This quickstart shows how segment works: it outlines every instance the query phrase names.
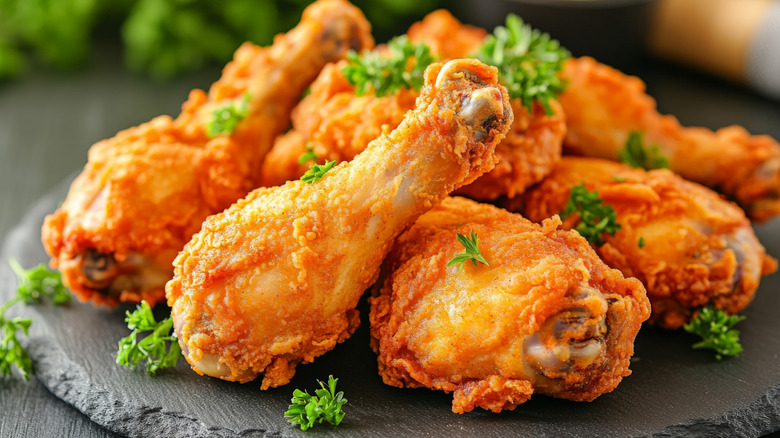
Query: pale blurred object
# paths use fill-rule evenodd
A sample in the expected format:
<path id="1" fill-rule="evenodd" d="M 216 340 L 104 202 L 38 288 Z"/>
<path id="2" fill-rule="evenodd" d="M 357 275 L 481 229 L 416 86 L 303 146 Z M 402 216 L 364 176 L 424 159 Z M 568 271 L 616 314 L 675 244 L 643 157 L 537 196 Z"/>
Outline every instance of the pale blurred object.
<path id="1" fill-rule="evenodd" d="M 737 82 L 744 83 L 761 92 L 775 98 L 780 98 L 780 1 L 774 0 L 661 0 L 658 5 L 649 40 L 650 49 L 657 55 Z"/>

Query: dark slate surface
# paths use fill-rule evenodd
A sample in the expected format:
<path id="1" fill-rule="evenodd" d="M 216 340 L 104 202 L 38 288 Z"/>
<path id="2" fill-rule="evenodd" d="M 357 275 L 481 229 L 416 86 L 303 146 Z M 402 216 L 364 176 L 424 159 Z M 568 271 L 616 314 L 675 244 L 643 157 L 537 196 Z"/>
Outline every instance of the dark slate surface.
<path id="1" fill-rule="evenodd" d="M 335 373 L 349 401 L 346 418 L 340 429 L 316 428 L 307 435 L 405 436 L 409 435 L 612 436 L 755 436 L 780 429 L 780 353 L 779 344 L 780 277 L 780 273 L 765 280 L 756 300 L 746 312 L 748 319 L 740 324 L 746 353 L 718 364 L 708 352 L 690 350 L 693 339 L 686 334 L 644 328 L 637 341 L 634 373 L 615 390 L 592 403 L 580 404 L 537 396 L 512 412 L 496 415 L 481 411 L 460 416 L 450 413 L 448 395 L 424 390 L 400 390 L 383 386 L 376 374 L 375 360 L 368 346 L 365 326 L 352 339 L 310 365 L 302 366 L 291 386 L 261 393 L 258 383 L 239 385 L 196 376 L 185 363 L 152 379 L 113 364 L 117 340 L 128 333 L 122 320 L 125 308 L 109 311 L 78 303 L 62 308 L 17 306 L 10 311 L 31 316 L 35 320 L 28 345 L 37 362 L 38 375 L 28 382 L 0 377 L 0 437 L 113 437 L 117 433 L 139 436 L 222 436 L 303 435 L 282 420 L 293 387 L 316 389 L 316 380 Z M 7 236 L 0 251 L 0 301 L 8 298 L 15 283 L 4 260 L 12 255 L 28 266 L 44 261 L 38 234 L 42 216 L 53 209 L 64 196 L 67 183 L 56 183 L 83 166 L 89 144 L 162 113 L 175 114 L 190 87 L 208 85 L 218 74 L 213 71 L 165 85 L 136 78 L 121 69 L 119 52 L 104 49 L 91 67 L 80 75 L 62 76 L 35 71 L 16 83 L 0 84 L 0 235 Z M 754 95 L 744 89 L 670 66 L 651 62 L 628 71 L 645 78 L 662 111 L 677 115 L 683 123 L 718 128 L 735 122 L 754 132 L 780 138 L 780 104 Z M 771 254 L 780 255 L 779 220 L 757 230 Z M 58 400 L 55 395 L 74 405 L 77 410 Z"/>
<path id="2" fill-rule="evenodd" d="M 283 415 L 294 387 L 315 389 L 315 379 L 326 379 L 329 373 L 341 378 L 340 386 L 349 400 L 346 418 L 340 428 L 318 427 L 315 434 L 393 437 L 399 435 L 463 436 L 487 435 L 540 436 L 756 436 L 780 429 L 780 320 L 777 316 L 780 305 L 780 275 L 766 278 L 753 305 L 745 313 L 748 319 L 740 324 L 745 352 L 737 358 L 716 362 L 710 352 L 690 350 L 693 338 L 684 333 L 644 328 L 638 337 L 632 374 L 615 391 L 589 403 L 578 403 L 538 396 L 515 410 L 498 415 L 482 411 L 461 415 L 450 413 L 450 396 L 426 390 L 400 390 L 383 385 L 377 375 L 375 358 L 368 345 L 367 324 L 363 324 L 354 337 L 313 364 L 302 366 L 290 386 L 262 392 L 257 381 L 243 385 L 195 375 L 183 360 L 174 368 L 153 378 L 114 364 L 117 341 L 128 333 L 122 318 L 127 307 L 109 311 L 78 302 L 61 309 L 44 305 L 18 309 L 35 320 L 28 347 L 37 365 L 37 379 L 55 394 L 109 430 L 131 436 L 295 436 L 303 434 L 284 422 Z M 39 202 L 6 238 L 0 258 L 14 257 L 27 267 L 46 260 L 38 239 L 43 216 L 53 210 L 66 193 L 68 184 L 64 182 Z M 780 220 L 757 230 L 771 253 L 780 254 L 780 224 Z M 15 280 L 6 265 L 0 272 L 0 287 L 6 300 Z M 167 309 L 157 308 L 160 315 Z"/>

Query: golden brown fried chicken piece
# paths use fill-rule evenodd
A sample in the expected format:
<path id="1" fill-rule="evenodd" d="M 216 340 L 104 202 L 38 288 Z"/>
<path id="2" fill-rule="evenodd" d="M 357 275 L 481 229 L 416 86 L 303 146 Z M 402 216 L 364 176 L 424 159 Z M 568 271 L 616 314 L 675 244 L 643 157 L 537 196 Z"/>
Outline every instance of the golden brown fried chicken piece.
<path id="1" fill-rule="evenodd" d="M 263 374 L 262 389 L 287 384 L 299 363 L 310 362 L 350 336 L 358 325 L 357 302 L 366 288 L 376 281 L 381 263 L 395 238 L 425 212 L 459 186 L 468 183 L 495 165 L 494 149 L 511 125 L 512 115 L 505 89 L 496 83 L 497 70 L 474 60 L 458 60 L 429 66 L 417 106 L 396 129 L 379 137 L 351 162 L 338 165 L 311 185 L 297 179 L 280 187 L 255 190 L 226 211 L 210 217 L 175 261 L 175 275 L 165 288 L 183 354 L 197 372 L 243 383 Z"/>
<path id="2" fill-rule="evenodd" d="M 293 111 L 291 133 L 279 137 L 263 167 L 263 186 L 274 186 L 299 177 L 310 167 L 311 163 L 297 164 L 306 147 L 311 147 L 322 163 L 328 160 L 348 161 L 363 150 L 369 142 L 386 130 L 394 129 L 403 118 L 404 113 L 413 107 L 417 91 L 404 88 L 392 95 L 381 97 L 372 95 L 356 96 L 354 87 L 343 77 L 342 70 L 348 63 L 343 62 L 327 66 L 311 86 L 311 92 Z M 541 104 L 535 103 L 531 113 L 522 104 L 518 98 L 511 101 L 516 120 L 505 140 L 495 149 L 499 160 L 495 169 L 471 184 L 460 189 L 458 193 L 479 199 L 492 200 L 502 196 L 512 197 L 544 178 L 561 155 L 561 145 L 566 131 L 565 118 L 558 102 L 549 102 L 554 114 L 547 116 Z M 424 42 L 430 46 L 434 55 L 445 59 L 470 56 L 476 53 L 487 34 L 484 30 L 459 23 L 448 11 L 441 10 L 430 14 L 409 29 L 409 40 L 416 42 Z"/>
<path id="3" fill-rule="evenodd" d="M 714 132 L 706 128 L 681 126 L 676 117 L 658 114 L 655 101 L 645 93 L 645 85 L 639 78 L 628 76 L 591 58 L 569 58 L 561 75 L 570 82 L 559 98 L 567 119 L 566 151 L 579 155 L 617 160 L 619 151 L 623 149 L 630 133 L 634 131 L 644 132 L 647 144 L 657 144 L 669 161 L 670 168 L 683 177 L 714 189 L 736 200 L 753 220 L 766 221 L 780 212 L 780 144 L 769 136 L 752 136 L 741 126 L 730 126 Z"/>
<path id="4" fill-rule="evenodd" d="M 172 261 L 208 215 L 221 211 L 259 185 L 260 166 L 275 137 L 288 126 L 290 112 L 304 90 L 326 63 L 344 57 L 348 50 L 371 47 L 370 26 L 359 10 L 343 0 L 321 0 L 306 9 L 298 26 L 286 34 L 277 36 L 272 47 L 262 48 L 246 43 L 237 50 L 233 61 L 225 67 L 222 78 L 212 85 L 208 95 L 200 90 L 193 90 L 178 119 L 161 116 L 145 124 L 120 132 L 113 138 L 99 142 L 91 148 L 87 165 L 74 182 L 63 205 L 46 219 L 42 232 L 44 246 L 52 258 L 51 264 L 61 270 L 65 284 L 82 300 L 113 306 L 118 302 L 148 300 L 152 305 L 164 297 L 164 284 L 172 277 Z M 246 107 L 247 116 L 237 123 L 235 131 L 209 138 L 208 125 L 217 110 L 231 106 Z"/>
<path id="5" fill-rule="evenodd" d="M 524 208 L 512 208 L 523 212 L 531 220 L 538 221 L 564 211 L 573 187 L 583 182 L 588 190 L 596 190 L 603 202 L 614 208 L 620 228 L 614 236 L 604 235 L 605 243 L 595 250 L 608 265 L 622 271 L 624 275 L 637 277 L 646 286 L 653 312 L 650 321 L 666 328 L 678 328 L 688 321 L 696 309 L 710 304 L 732 314 L 742 311 L 752 301 L 761 277 L 776 270 L 776 262 L 768 256 L 756 237 L 743 211 L 708 188 L 685 180 L 665 169 L 647 171 L 600 159 L 563 157 L 550 176 L 523 196 Z M 575 228 L 579 220 L 576 214 L 564 219 L 564 228 Z"/>
<path id="6" fill-rule="evenodd" d="M 399 387 L 427 387 L 453 393 L 452 412 L 463 413 L 478 407 L 498 412 L 525 402 L 534 392 L 577 401 L 590 401 L 616 387 L 629 370 L 635 336 L 651 311 L 642 283 L 606 266 L 578 233 L 556 229 L 560 222 L 556 217 L 538 225 L 505 210 L 460 198 L 450 198 L 424 215 L 396 241 L 383 266 L 383 276 L 371 301 L 371 345 L 378 354 L 379 372 L 386 384 Z M 461 270 L 446 264 L 465 249 L 456 239 L 456 233 L 478 235 L 478 248 L 490 265 L 465 263 Z"/>

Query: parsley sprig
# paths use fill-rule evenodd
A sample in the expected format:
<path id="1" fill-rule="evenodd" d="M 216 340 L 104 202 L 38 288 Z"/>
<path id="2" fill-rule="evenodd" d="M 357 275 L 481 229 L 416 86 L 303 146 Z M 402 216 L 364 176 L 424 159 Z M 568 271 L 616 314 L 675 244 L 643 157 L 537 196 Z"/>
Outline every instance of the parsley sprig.
<path id="1" fill-rule="evenodd" d="M 631 132 L 626 142 L 625 148 L 619 151 L 619 160 L 635 168 L 642 168 L 649 170 L 669 167 L 668 159 L 663 154 L 657 144 L 653 144 L 646 147 L 643 144 L 643 133 L 639 132 Z"/>
<path id="2" fill-rule="evenodd" d="M 457 233 L 456 238 L 459 243 L 465 248 L 464 252 L 456 254 L 447 264 L 447 266 L 458 265 L 458 272 L 462 271 L 464 262 L 471 261 L 476 268 L 479 261 L 489 267 L 489 264 L 480 251 L 478 247 L 478 237 L 476 233 L 472 231 L 469 237 L 463 234 Z"/>
<path id="3" fill-rule="evenodd" d="M 300 157 L 297 164 L 302 165 L 308 161 L 313 161 L 315 162 L 315 164 L 318 159 L 318 157 L 310 144 L 306 144 L 306 152 L 300 156 Z"/>
<path id="4" fill-rule="evenodd" d="M 207 124 L 207 133 L 210 139 L 220 135 L 232 135 L 236 128 L 239 122 L 250 114 L 249 103 L 251 100 L 251 94 L 245 93 L 243 97 L 238 103 L 233 101 L 228 104 L 213 111 L 212 117 Z"/>
<path id="5" fill-rule="evenodd" d="M 372 91 L 378 97 L 390 95 L 403 88 L 420 90 L 424 82 L 423 74 L 426 67 L 435 61 L 430 52 L 430 48 L 424 43 L 412 44 L 405 35 L 393 38 L 388 42 L 389 56 L 382 55 L 375 51 L 369 51 L 359 55 L 353 51 L 349 52 L 347 57 L 350 62 L 345 66 L 342 72 L 347 81 L 354 86 L 356 95 L 360 96 Z"/>
<path id="6" fill-rule="evenodd" d="M 532 28 L 516 15 L 511 14 L 506 17 L 506 26 L 497 26 L 492 35 L 488 36 L 477 57 L 484 62 L 498 68 L 500 81 L 505 85 L 511 98 L 520 98 L 524 106 L 531 112 L 533 100 L 538 100 L 544 107 L 548 116 L 553 112 L 548 99 L 556 99 L 558 94 L 564 90 L 565 84 L 558 75 L 570 53 L 548 34 Z"/>
<path id="7" fill-rule="evenodd" d="M 721 310 L 710 306 L 703 307 L 696 317 L 683 327 L 685 331 L 700 336 L 703 340 L 693 345 L 694 350 L 702 348 L 711 349 L 716 352 L 716 359 L 720 360 L 724 357 L 730 357 L 738 355 L 743 349 L 739 341 L 739 331 L 732 328 L 736 324 L 746 318 L 744 316 L 732 315 L 728 315 Z"/>
<path id="8" fill-rule="evenodd" d="M 19 317 L 8 318 L 4 315 L 8 309 L 18 302 L 29 304 L 39 303 L 47 298 L 57 305 L 68 303 L 70 299 L 70 295 L 62 283 L 59 272 L 50 271 L 42 264 L 27 270 L 23 269 L 17 261 L 12 259 L 9 262 L 18 279 L 17 295 L 0 307 L 0 330 L 2 338 L 0 342 L 0 375 L 11 376 L 13 366 L 18 370 L 25 380 L 29 380 L 29 375 L 33 370 L 32 360 L 27 352 L 22 346 L 17 336 L 20 331 L 27 337 L 32 323 L 32 319 Z"/>
<path id="9" fill-rule="evenodd" d="M 324 383 L 318 380 L 321 388 L 315 391 L 315 395 L 311 395 L 306 391 L 295 389 L 291 400 L 291 404 L 284 415 L 290 423 L 299 425 L 302 430 L 306 430 L 313 426 L 316 421 L 321 424 L 324 420 L 334 426 L 338 426 L 346 414 L 341 410 L 343 406 L 348 401 L 343 396 L 343 391 L 335 392 L 338 379 L 330 375 L 328 379 L 328 386 L 326 387 Z"/>
<path id="10" fill-rule="evenodd" d="M 335 160 L 329 161 L 322 165 L 317 164 L 313 164 L 311 168 L 305 172 L 301 179 L 303 181 L 308 184 L 312 184 L 320 180 L 325 174 L 328 171 L 336 164 Z"/>
<path id="11" fill-rule="evenodd" d="M 603 203 L 596 190 L 592 191 L 586 189 L 584 182 L 572 188 L 568 202 L 561 216 L 565 218 L 574 213 L 579 215 L 580 221 L 575 230 L 588 240 L 592 244 L 600 247 L 603 243 L 603 234 L 605 233 L 614 236 L 621 226 L 617 221 L 617 217 L 616 213 L 612 207 Z"/>
<path id="12" fill-rule="evenodd" d="M 171 316 L 159 322 L 155 320 L 150 306 L 147 301 L 142 301 L 133 312 L 127 311 L 125 320 L 132 333 L 119 341 L 119 346 L 115 363 L 135 369 L 141 361 L 146 361 L 146 371 L 153 376 L 159 369 L 175 366 L 181 354 L 181 349 L 177 341 L 176 336 L 172 334 L 173 322 Z M 150 331 L 142 340 L 138 341 L 138 334 Z"/>

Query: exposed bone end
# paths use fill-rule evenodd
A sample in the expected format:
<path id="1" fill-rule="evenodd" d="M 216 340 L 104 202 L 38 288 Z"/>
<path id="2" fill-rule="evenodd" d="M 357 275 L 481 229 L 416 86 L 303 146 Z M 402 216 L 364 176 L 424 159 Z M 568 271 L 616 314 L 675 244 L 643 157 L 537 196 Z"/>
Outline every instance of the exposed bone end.
<path id="1" fill-rule="evenodd" d="M 370 26 L 360 10 L 345 1 L 333 1 L 327 2 L 316 2 L 306 9 L 302 21 L 308 18 L 317 16 L 316 21 L 324 23 L 324 27 L 319 34 L 319 39 L 322 49 L 323 58 L 328 61 L 333 61 L 344 58 L 349 49 L 358 52 L 367 49 L 371 49 L 374 45 L 370 32 Z"/>
<path id="2" fill-rule="evenodd" d="M 84 279 L 84 285 L 92 289 L 100 291 L 108 290 L 108 288 L 119 273 L 120 273 L 119 264 L 112 254 L 101 253 L 95 250 L 89 249 L 82 255 L 76 256 L 76 262 L 80 264 L 81 271 Z"/>

